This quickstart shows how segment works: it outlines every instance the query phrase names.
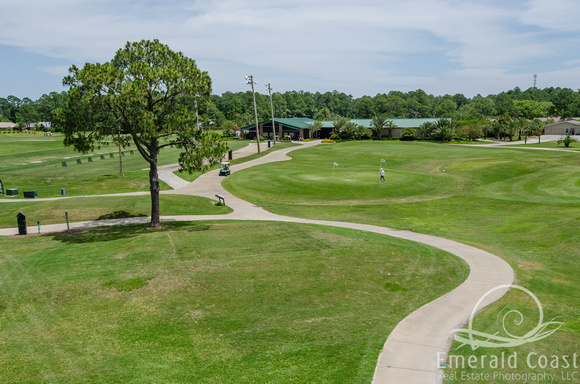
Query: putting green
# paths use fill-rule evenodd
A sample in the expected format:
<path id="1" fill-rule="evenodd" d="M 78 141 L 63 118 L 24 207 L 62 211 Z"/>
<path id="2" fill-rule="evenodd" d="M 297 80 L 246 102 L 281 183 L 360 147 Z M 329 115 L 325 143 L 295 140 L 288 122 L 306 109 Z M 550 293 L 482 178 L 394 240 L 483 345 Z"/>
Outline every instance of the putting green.
<path id="1" fill-rule="evenodd" d="M 572 202 L 579 193 L 580 175 L 577 171 L 580 163 L 577 154 L 563 153 L 540 153 L 520 150 L 475 148 L 436 145 L 427 143 L 420 144 L 368 142 L 335 144 L 331 146 L 322 146 L 291 153 L 293 161 L 267 164 L 235 173 L 223 183 L 225 187 L 239 196 L 262 205 L 277 203 L 286 204 L 338 205 L 369 204 L 421 201 L 453 196 L 477 196 L 518 201 L 556 203 Z M 379 184 L 379 165 L 386 169 L 385 183 Z M 338 160 L 339 166 L 333 166 L 334 160 Z"/>
<path id="2" fill-rule="evenodd" d="M 386 182 L 379 184 L 379 164 L 381 157 L 387 157 L 379 152 L 359 154 L 345 153 L 334 154 L 328 146 L 320 146 L 308 150 L 291 152 L 290 156 L 297 161 L 272 163 L 263 165 L 232 174 L 223 184 L 228 189 L 243 198 L 255 201 L 261 205 L 288 202 L 295 204 L 338 205 L 351 205 L 353 201 L 389 202 L 403 199 L 411 201 L 416 201 L 443 197 L 456 186 L 456 179 L 444 171 L 422 172 L 397 168 L 391 160 L 384 164 Z M 339 166 L 333 166 L 333 159 L 340 158 Z"/>

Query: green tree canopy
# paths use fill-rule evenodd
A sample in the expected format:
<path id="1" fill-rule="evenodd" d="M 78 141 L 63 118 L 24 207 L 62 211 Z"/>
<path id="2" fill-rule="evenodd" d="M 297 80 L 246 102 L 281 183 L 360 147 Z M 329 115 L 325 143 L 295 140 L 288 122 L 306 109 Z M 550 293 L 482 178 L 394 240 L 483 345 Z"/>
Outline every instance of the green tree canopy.
<path id="1" fill-rule="evenodd" d="M 495 99 L 495 109 L 499 115 L 506 114 L 510 115 L 510 116 L 514 115 L 514 104 L 513 100 L 509 97 L 507 93 L 501 92 Z"/>
<path id="2" fill-rule="evenodd" d="M 448 98 L 443 98 L 439 99 L 437 104 L 434 110 L 435 116 L 440 117 L 453 117 L 457 109 L 457 105 L 450 97 L 446 97 Z"/>
<path id="3" fill-rule="evenodd" d="M 196 127 L 196 116 L 183 105 L 185 98 L 196 101 L 208 98 L 211 91 L 211 80 L 207 73 L 198 69 L 194 60 L 186 57 L 180 52 L 175 52 L 157 40 L 143 42 L 127 43 L 125 47 L 119 50 L 111 61 L 103 64 L 86 64 L 82 69 L 72 66 L 63 82 L 69 88 L 69 107 L 59 115 L 65 129 L 65 145 L 73 146 L 80 152 L 92 151 L 96 145 L 105 144 L 119 137 L 123 146 L 134 144 L 141 155 L 149 164 L 149 172 L 151 199 L 151 227 L 160 226 L 159 186 L 157 165 L 159 150 L 172 144 L 183 150 L 179 157 L 180 168 L 189 172 L 203 169 L 220 161 L 227 150 L 226 143 L 221 141 L 217 133 Z"/>
<path id="4" fill-rule="evenodd" d="M 580 108 L 578 108 L 580 103 L 580 98 L 578 94 L 572 90 L 568 88 L 558 89 L 555 93 L 552 99 L 552 103 L 553 103 L 551 111 L 554 115 L 559 116 L 562 118 L 566 118 L 574 116 L 576 113 L 580 112 Z"/>
<path id="5" fill-rule="evenodd" d="M 530 100 L 519 100 L 514 102 L 514 106 L 517 116 L 532 120 L 531 119 L 547 116 L 552 107 L 552 102 L 545 102 Z"/>
<path id="6" fill-rule="evenodd" d="M 338 91 L 319 93 L 296 91 L 274 92 L 272 96 L 276 117 L 308 117 L 320 120 L 333 120 L 334 116 L 343 116 L 370 119 L 376 115 L 384 115 L 391 118 L 400 117 L 449 117 L 460 120 L 487 119 L 506 113 L 515 118 L 524 117 L 528 119 L 553 115 L 563 117 L 580 116 L 580 92 L 567 88 L 528 89 L 524 91 L 517 88 L 497 95 L 489 95 L 485 97 L 478 95 L 470 99 L 460 94 L 452 95 L 434 96 L 419 90 L 405 93 L 398 91 L 391 91 L 387 94 L 379 92 L 375 97 L 364 96 L 357 98 Z M 182 98 L 181 101 L 190 111 L 198 109 L 202 125 L 219 126 L 226 120 L 233 120 L 237 125 L 244 126 L 253 122 L 253 99 L 251 91 L 235 92 L 226 92 L 221 95 L 212 95 L 209 100 L 199 99 L 197 108 L 193 99 Z M 14 122 L 25 119 L 27 124 L 36 121 L 51 121 L 52 111 L 67 104 L 68 93 L 52 92 L 36 101 L 26 98 L 20 99 L 14 96 L 0 99 L 0 119 Z M 256 93 L 259 121 L 271 118 L 268 96 Z"/>

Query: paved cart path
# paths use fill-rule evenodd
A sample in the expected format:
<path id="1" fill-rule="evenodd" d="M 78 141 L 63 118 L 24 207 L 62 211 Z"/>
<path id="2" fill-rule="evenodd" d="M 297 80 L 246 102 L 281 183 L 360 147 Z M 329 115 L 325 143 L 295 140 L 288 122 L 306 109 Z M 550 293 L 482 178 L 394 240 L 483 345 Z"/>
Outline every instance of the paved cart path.
<path id="1" fill-rule="evenodd" d="M 159 174 L 163 181 L 175 186 L 174 190 L 161 192 L 168 194 L 196 195 L 216 200 L 215 194 L 223 196 L 228 206 L 234 209 L 234 212 L 226 215 L 207 215 L 161 216 L 162 221 L 239 220 L 266 220 L 324 225 L 372 232 L 422 243 L 444 250 L 461 258 L 469 265 L 470 273 L 467 279 L 454 290 L 416 310 L 401 321 L 389 335 L 380 354 L 372 383 L 405 384 L 439 383 L 440 370 L 437 364 L 437 354 L 449 350 L 451 343 L 450 332 L 463 326 L 469 319 L 472 310 L 479 299 L 491 289 L 504 284 L 511 284 L 514 279 L 514 272 L 507 263 L 495 255 L 455 241 L 405 230 L 399 230 L 378 226 L 344 222 L 302 219 L 274 214 L 239 198 L 226 191 L 221 185 L 222 178 L 216 170 L 204 174 L 191 183 L 181 180 L 170 172 L 173 166 L 168 166 Z M 286 154 L 298 148 L 305 148 L 317 145 L 318 140 L 295 147 L 274 151 L 260 158 L 230 167 L 233 173 L 256 165 L 291 159 Z M 133 223 L 147 223 L 150 219 L 146 217 L 71 223 L 71 229 L 86 228 Z M 483 305 L 488 305 L 505 294 L 506 289 L 497 291 L 492 295 L 488 296 Z M 63 231 L 67 229 L 65 224 L 43 226 L 43 231 Z M 0 235 L 16 234 L 16 229 L 0 229 Z M 245 148 L 244 151 L 256 151 L 256 144 L 252 144 L 254 148 Z M 37 227 L 29 227 L 29 233 L 35 233 Z"/>
<path id="2" fill-rule="evenodd" d="M 456 145 L 474 147 L 496 148 L 513 149 L 535 150 L 546 151 L 557 151 L 574 152 L 579 150 L 576 148 L 567 148 L 563 147 L 555 148 L 533 147 L 527 146 L 524 144 L 536 144 L 556 141 L 562 138 L 562 135 L 544 135 L 540 138 L 536 137 L 529 137 L 527 141 L 523 140 L 508 142 L 510 141 L 485 140 L 481 140 L 485 144 L 453 144 Z"/>

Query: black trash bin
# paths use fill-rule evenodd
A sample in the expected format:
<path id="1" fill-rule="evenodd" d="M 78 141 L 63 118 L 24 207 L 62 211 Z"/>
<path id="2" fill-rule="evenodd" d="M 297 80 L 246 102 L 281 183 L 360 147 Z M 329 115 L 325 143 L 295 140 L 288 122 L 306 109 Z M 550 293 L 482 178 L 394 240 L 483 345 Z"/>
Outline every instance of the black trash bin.
<path id="1" fill-rule="evenodd" d="M 18 227 L 18 231 L 19 235 L 27 235 L 26 219 L 26 215 L 21 211 L 17 216 Z"/>
<path id="2" fill-rule="evenodd" d="M 228 159 L 231 160 L 233 159 L 233 151 L 230 149 L 228 153 Z"/>

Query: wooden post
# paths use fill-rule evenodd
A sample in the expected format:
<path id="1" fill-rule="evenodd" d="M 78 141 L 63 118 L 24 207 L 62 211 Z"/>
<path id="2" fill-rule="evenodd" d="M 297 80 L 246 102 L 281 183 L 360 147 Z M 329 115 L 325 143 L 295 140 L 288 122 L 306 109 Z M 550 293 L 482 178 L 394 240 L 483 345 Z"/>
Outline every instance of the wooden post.
<path id="1" fill-rule="evenodd" d="M 119 149 L 119 153 L 120 171 L 120 177 L 124 177 L 123 172 L 122 155 L 121 142 L 120 129 L 118 132 Z"/>

